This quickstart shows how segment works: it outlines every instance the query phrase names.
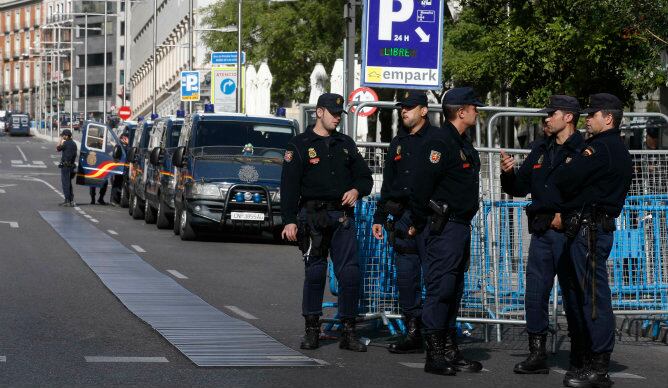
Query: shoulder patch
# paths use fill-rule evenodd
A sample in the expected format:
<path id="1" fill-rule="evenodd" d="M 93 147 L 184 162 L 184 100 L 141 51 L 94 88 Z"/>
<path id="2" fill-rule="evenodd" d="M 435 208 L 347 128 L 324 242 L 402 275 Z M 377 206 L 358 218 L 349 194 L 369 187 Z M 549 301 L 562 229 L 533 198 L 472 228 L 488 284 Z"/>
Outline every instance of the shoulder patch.
<path id="1" fill-rule="evenodd" d="M 582 151 L 582 155 L 586 157 L 589 157 L 595 154 L 595 152 L 596 152 L 594 148 L 590 146 L 588 146 Z"/>
<path id="2" fill-rule="evenodd" d="M 286 150 L 284 156 L 284 161 L 286 162 L 290 162 L 293 160 L 294 152 L 292 151 Z"/>
<path id="3" fill-rule="evenodd" d="M 310 158 L 314 158 L 317 157 L 317 154 L 315 149 L 313 148 L 309 148 L 308 150 L 308 154 Z"/>
<path id="4" fill-rule="evenodd" d="M 435 151 L 436 150 L 431 150 L 429 158 L 430 162 L 435 164 L 440 162 L 441 157 L 441 152 Z"/>

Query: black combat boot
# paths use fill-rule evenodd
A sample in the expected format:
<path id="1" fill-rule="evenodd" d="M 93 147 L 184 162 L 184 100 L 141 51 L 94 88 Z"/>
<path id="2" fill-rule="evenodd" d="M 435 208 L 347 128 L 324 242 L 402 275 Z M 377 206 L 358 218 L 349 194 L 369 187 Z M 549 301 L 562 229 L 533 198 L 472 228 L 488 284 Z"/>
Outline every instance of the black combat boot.
<path id="1" fill-rule="evenodd" d="M 586 366 L 581 369 L 572 377 L 568 379 L 564 379 L 564 385 L 568 387 L 581 388 L 608 388 L 612 386 L 613 382 L 610 378 L 608 371 L 610 359 L 610 353 L 592 353 L 591 364 Z"/>
<path id="2" fill-rule="evenodd" d="M 343 320 L 343 330 L 341 336 L 339 340 L 339 348 L 353 351 L 358 352 L 367 352 L 367 346 L 361 343 L 357 337 L 355 331 L 355 318 L 351 319 L 347 319 Z"/>
<path id="3" fill-rule="evenodd" d="M 306 315 L 305 318 L 305 333 L 303 341 L 301 343 L 300 348 L 310 350 L 317 349 L 319 345 L 320 328 L 319 317 L 318 315 Z"/>
<path id="4" fill-rule="evenodd" d="M 412 317 L 406 321 L 407 331 L 407 335 L 401 338 L 397 343 L 391 344 L 388 349 L 389 352 L 399 354 L 416 353 L 420 353 L 424 351 L 423 346 L 423 339 L 421 329 L 421 322 L 418 318 Z"/>
<path id="5" fill-rule="evenodd" d="M 530 353 L 527 359 L 515 365 L 514 372 L 520 374 L 549 374 L 549 368 L 547 364 L 546 342 L 547 334 L 533 334 L 529 333 L 529 347 Z"/>
<path id="6" fill-rule="evenodd" d="M 567 380 L 574 377 L 584 368 L 589 368 L 591 364 L 591 353 L 586 347 L 584 338 L 571 336 L 571 343 L 569 359 L 569 368 L 564 377 L 564 386 Z"/>
<path id="7" fill-rule="evenodd" d="M 446 334 L 442 332 L 425 334 L 426 356 L 426 360 L 424 370 L 425 372 L 435 374 L 452 376 L 456 374 L 456 370 L 448 361 L 445 356 L 445 340 Z"/>
<path id="8" fill-rule="evenodd" d="M 462 356 L 457 344 L 457 332 L 456 328 L 450 328 L 447 332 L 445 342 L 445 352 L 444 354 L 446 359 L 457 372 L 478 372 L 482 370 L 482 365 L 480 362 L 466 359 Z"/>

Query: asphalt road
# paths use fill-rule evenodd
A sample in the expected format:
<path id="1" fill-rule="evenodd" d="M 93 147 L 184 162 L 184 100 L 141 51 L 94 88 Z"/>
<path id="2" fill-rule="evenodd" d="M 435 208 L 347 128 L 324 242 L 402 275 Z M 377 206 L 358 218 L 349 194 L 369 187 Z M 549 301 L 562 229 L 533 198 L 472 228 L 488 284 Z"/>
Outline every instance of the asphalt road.
<path id="1" fill-rule="evenodd" d="M 544 376 L 520 376 L 512 374 L 512 366 L 526 357 L 525 333 L 519 328 L 506 328 L 503 343 L 481 341 L 479 329 L 463 346 L 467 355 L 483 362 L 485 372 L 447 377 L 427 375 L 420 369 L 425 355 L 391 355 L 385 349 L 390 334 L 370 323 L 362 328 L 363 334 L 373 339 L 367 354 L 357 354 L 340 350 L 335 341 L 328 341 L 319 350 L 302 353 L 327 362 L 325 366 L 292 368 L 198 368 L 150 327 L 127 310 L 70 247 L 39 215 L 39 211 L 77 211 L 59 207 L 60 176 L 54 162 L 59 160 L 54 144 L 35 138 L 12 138 L 0 135 L 0 329 L 0 386 L 203 386 L 304 387 L 379 386 L 463 387 L 560 386 L 563 375 L 556 370 Z M 300 312 L 303 265 L 295 247 L 275 244 L 268 238 L 244 238 L 233 237 L 194 242 L 183 242 L 169 230 L 159 230 L 153 225 L 131 219 L 126 209 L 89 204 L 88 188 L 79 186 L 75 190 L 75 199 L 83 212 L 94 220 L 81 216 L 81 222 L 88 222 L 134 251 L 157 270 L 169 274 L 180 284 L 219 310 L 250 323 L 284 344 L 298 350 L 303 328 Z M 616 387 L 668 387 L 665 371 L 668 358 L 668 346 L 625 337 L 617 344 L 612 365 Z M 151 357 L 164 362 L 89 362 L 91 357 Z M 559 336 L 560 350 L 550 361 L 554 368 L 568 368 L 566 338 Z"/>

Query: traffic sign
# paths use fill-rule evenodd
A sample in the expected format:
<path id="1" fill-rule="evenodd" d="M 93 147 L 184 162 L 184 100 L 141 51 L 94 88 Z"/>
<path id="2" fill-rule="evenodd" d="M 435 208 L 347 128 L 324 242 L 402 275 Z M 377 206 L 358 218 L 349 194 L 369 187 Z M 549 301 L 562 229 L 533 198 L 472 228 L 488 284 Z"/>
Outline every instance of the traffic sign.
<path id="1" fill-rule="evenodd" d="M 239 90 L 237 83 L 237 70 L 236 66 L 228 66 L 218 67 L 212 68 L 212 82 L 211 101 L 214 105 L 215 112 L 236 112 L 236 94 Z M 242 66 L 242 85 L 243 85 L 245 73 L 245 68 Z M 241 91 L 243 94 L 243 87 Z"/>
<path id="2" fill-rule="evenodd" d="M 232 51 L 230 52 L 212 52 L 211 57 L 211 64 L 215 66 L 216 65 L 228 65 L 237 63 L 237 51 Z M 246 53 L 242 51 L 242 64 L 245 64 L 246 58 Z"/>
<path id="3" fill-rule="evenodd" d="M 198 71 L 181 71 L 181 101 L 200 101 L 200 79 Z"/>
<path id="4" fill-rule="evenodd" d="M 442 70 L 443 14 L 445 1 L 439 0 L 365 0 L 364 7 L 362 38 L 362 61 L 361 84 L 367 86 L 408 89 L 442 89 Z"/>
<path id="5" fill-rule="evenodd" d="M 130 118 L 132 114 L 132 111 L 130 107 L 128 106 L 121 106 L 118 111 L 118 115 L 122 120 L 126 120 Z"/>
<path id="6" fill-rule="evenodd" d="M 372 101 L 376 102 L 380 100 L 377 94 L 373 89 L 366 87 L 360 87 L 351 92 L 348 98 L 348 102 L 365 102 Z M 361 117 L 366 117 L 371 115 L 377 111 L 377 107 L 364 107 L 356 114 Z M 351 106 L 349 110 L 353 115 L 356 111 L 356 106 Z"/>

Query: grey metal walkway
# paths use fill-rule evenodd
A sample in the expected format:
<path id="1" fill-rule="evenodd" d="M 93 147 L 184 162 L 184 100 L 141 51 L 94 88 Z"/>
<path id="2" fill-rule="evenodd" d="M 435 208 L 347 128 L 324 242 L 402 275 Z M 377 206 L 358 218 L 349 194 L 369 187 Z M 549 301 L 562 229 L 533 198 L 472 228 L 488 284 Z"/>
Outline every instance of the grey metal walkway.
<path id="1" fill-rule="evenodd" d="M 68 212 L 41 211 L 40 214 L 53 228 L 81 257 L 113 294 L 135 315 L 150 325 L 194 363 L 199 366 L 319 366 L 318 362 L 280 343 L 249 323 L 233 318 L 211 306 L 164 274 L 158 271 L 120 243 L 98 229 L 78 215 Z"/>

